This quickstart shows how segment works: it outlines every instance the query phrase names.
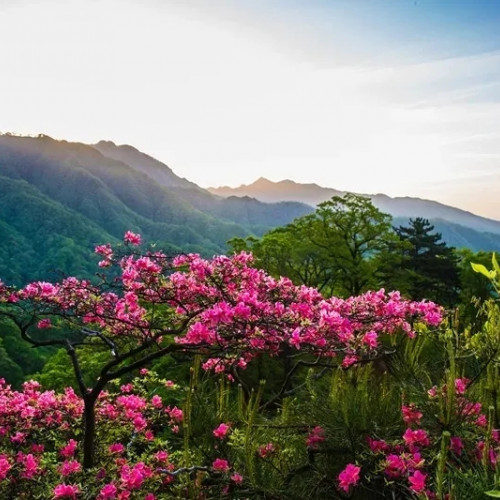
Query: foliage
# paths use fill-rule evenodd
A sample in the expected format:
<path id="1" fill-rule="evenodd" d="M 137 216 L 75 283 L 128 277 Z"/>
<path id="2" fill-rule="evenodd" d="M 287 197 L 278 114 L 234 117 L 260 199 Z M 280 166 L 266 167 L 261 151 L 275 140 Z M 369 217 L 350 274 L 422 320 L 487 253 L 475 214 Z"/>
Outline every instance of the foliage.
<path id="1" fill-rule="evenodd" d="M 249 249 L 255 254 L 258 264 L 275 276 L 288 276 L 296 283 L 316 287 L 328 296 L 333 294 L 343 296 L 356 295 L 378 285 L 377 273 L 380 255 L 389 250 L 390 245 L 396 242 L 391 226 L 391 217 L 375 208 L 369 198 L 350 194 L 341 197 L 335 196 L 330 200 L 320 204 L 314 213 L 294 220 L 290 225 L 270 231 L 259 240 L 252 238 L 236 238 L 230 241 L 234 249 Z"/>
<path id="2" fill-rule="evenodd" d="M 205 260 L 197 255 L 184 255 L 172 259 L 155 250 L 141 254 L 133 249 L 142 242 L 140 236 L 129 231 L 124 237 L 130 252 L 122 256 L 107 244 L 95 248 L 100 255 L 101 281 L 96 283 L 69 277 L 58 283 L 33 282 L 18 290 L 0 284 L 1 302 L 0 314 L 16 325 L 23 339 L 36 347 L 57 346 L 65 350 L 71 362 L 79 395 L 67 388 L 60 396 L 43 391 L 32 381 L 18 394 L 4 387 L 4 430 L 2 463 L 7 481 L 2 484 L 8 495 L 45 495 L 52 486 L 54 498 L 95 496 L 103 466 L 116 488 L 132 492 L 146 484 L 150 490 L 163 491 L 176 475 L 187 474 L 188 483 L 173 481 L 176 495 L 191 496 L 200 488 L 221 493 L 218 477 L 232 470 L 236 486 L 242 481 L 238 470 L 245 470 L 247 485 L 254 494 L 263 488 L 284 491 L 308 454 L 292 436 L 294 427 L 289 427 L 291 411 L 274 413 L 288 402 L 285 395 L 310 385 L 291 383 L 291 376 L 304 366 L 319 367 L 323 370 L 344 370 L 383 356 L 394 338 L 415 336 L 418 320 L 434 326 L 441 321 L 441 309 L 432 303 L 404 301 L 398 293 L 372 292 L 346 299 L 326 299 L 315 289 L 295 285 L 286 278 L 275 279 L 251 266 L 252 258 L 247 253 Z M 197 357 L 181 413 L 171 405 L 166 407 L 157 398 L 146 404 L 133 386 L 125 385 L 117 396 L 107 392 L 114 382 L 132 374 L 145 365 L 173 353 L 192 353 Z M 231 397 L 235 390 L 225 380 L 239 380 L 242 370 L 263 354 L 274 356 L 292 351 L 286 382 L 270 399 L 262 400 L 262 387 Z M 229 422 L 215 428 L 222 437 L 233 424 L 226 419 L 225 407 L 240 413 L 234 417 L 233 451 L 206 442 L 206 427 L 208 402 L 198 381 L 200 365 L 206 373 L 221 377 L 217 398 L 217 420 Z M 140 454 L 131 454 L 126 460 L 110 463 L 103 444 L 116 435 L 102 420 L 103 414 L 115 422 L 112 428 L 124 433 L 130 421 L 139 437 L 129 438 L 140 443 Z M 182 431 L 178 440 L 172 436 L 168 453 L 179 467 L 170 474 L 152 467 L 151 449 L 164 441 L 155 439 L 155 430 L 165 426 L 154 418 L 168 418 L 172 432 Z M 306 446 L 312 450 L 325 439 L 324 429 L 301 417 L 297 424 L 303 431 Z M 255 446 L 266 436 L 258 431 L 260 425 L 275 427 L 275 419 L 283 418 L 281 438 L 272 433 L 276 442 Z M 256 461 L 272 457 L 280 448 L 287 452 L 280 459 L 279 474 L 271 473 L 267 462 Z M 13 423 L 22 415 L 28 418 L 26 433 L 14 431 Z M 79 483 L 57 485 L 57 472 L 64 477 L 75 473 Z M 69 433 L 49 438 L 52 423 Z M 32 448 L 33 442 L 46 446 L 48 455 L 38 447 Z M 48 473 L 42 477 L 35 473 L 45 466 Z M 259 485 L 271 478 L 275 487 Z M 112 269 L 115 264 L 121 269 L 118 279 Z M 79 460 L 74 462 L 75 447 L 78 442 Z M 67 460 L 62 465 L 57 457 L 62 452 Z M 53 328 L 57 333 L 48 337 L 43 333 Z M 324 485 L 329 490 L 336 485 Z"/>
<path id="3" fill-rule="evenodd" d="M 415 300 L 420 300 L 424 298 L 435 301 L 449 307 L 455 305 L 458 296 L 459 280 L 457 260 L 453 252 L 453 248 L 448 247 L 441 239 L 441 234 L 433 233 L 434 227 L 427 219 L 418 217 L 410 220 L 409 226 L 400 226 L 396 231 L 400 239 L 409 245 L 402 247 L 402 256 L 401 267 L 408 272 L 408 295 Z"/>

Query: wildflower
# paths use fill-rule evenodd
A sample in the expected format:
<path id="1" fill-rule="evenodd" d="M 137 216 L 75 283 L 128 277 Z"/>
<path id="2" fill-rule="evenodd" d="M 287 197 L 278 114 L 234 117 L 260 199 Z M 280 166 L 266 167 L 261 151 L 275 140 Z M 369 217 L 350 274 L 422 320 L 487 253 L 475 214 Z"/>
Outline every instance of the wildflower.
<path id="1" fill-rule="evenodd" d="M 348 464 L 344 470 L 338 475 L 340 489 L 341 488 L 347 493 L 351 487 L 357 484 L 359 480 L 359 476 L 361 468 L 353 464 Z"/>
<path id="2" fill-rule="evenodd" d="M 212 464 L 213 469 L 219 471 L 223 472 L 227 472 L 229 469 L 229 465 L 228 461 L 220 458 L 215 459 Z"/>
<path id="3" fill-rule="evenodd" d="M 221 423 L 217 428 L 213 430 L 213 434 L 215 438 L 221 439 L 225 438 L 230 428 L 230 426 L 224 423 Z"/>
<path id="4" fill-rule="evenodd" d="M 417 493 L 422 492 L 425 488 L 425 483 L 427 476 L 428 475 L 424 474 L 418 470 L 417 470 L 411 475 L 410 475 L 408 479 L 411 485 L 411 487 L 410 487 L 413 491 Z"/>
<path id="5" fill-rule="evenodd" d="M 80 492 L 80 488 L 76 485 L 68 485 L 64 483 L 56 486 L 53 491 L 54 497 L 56 499 L 64 498 L 75 499 Z"/>
<path id="6" fill-rule="evenodd" d="M 130 231 L 127 231 L 124 236 L 124 241 L 125 243 L 129 243 L 133 245 L 140 245 L 141 243 L 141 236 Z"/>

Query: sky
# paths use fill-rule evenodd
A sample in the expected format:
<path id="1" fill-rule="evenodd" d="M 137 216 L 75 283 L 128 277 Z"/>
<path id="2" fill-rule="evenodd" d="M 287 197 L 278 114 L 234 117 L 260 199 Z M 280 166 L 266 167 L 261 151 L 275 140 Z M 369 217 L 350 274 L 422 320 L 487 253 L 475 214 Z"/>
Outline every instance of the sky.
<path id="1" fill-rule="evenodd" d="M 133 146 L 167 164 L 175 173 L 204 187 L 248 184 L 262 176 L 274 181 L 285 179 L 362 193 L 383 193 L 393 196 L 416 196 L 435 200 L 500 220 L 500 0 L 0 0 L 0 133 L 45 134 L 58 139 L 90 143 L 104 139 Z"/>

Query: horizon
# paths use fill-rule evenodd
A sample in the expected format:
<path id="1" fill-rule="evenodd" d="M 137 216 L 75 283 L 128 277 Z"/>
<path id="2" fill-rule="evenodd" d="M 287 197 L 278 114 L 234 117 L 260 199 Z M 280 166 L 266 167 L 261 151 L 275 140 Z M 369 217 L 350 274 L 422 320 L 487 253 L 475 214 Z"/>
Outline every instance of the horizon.
<path id="1" fill-rule="evenodd" d="M 346 191 L 430 199 L 496 220 L 500 219 L 500 201 L 497 188 L 500 184 L 500 35 L 497 28 L 500 17 L 500 5 L 489 1 L 440 3 L 427 0 L 379 1 L 293 0 L 214 2 L 195 0 L 186 5 L 176 2 L 104 0 L 100 1 L 0 1 L 0 40 L 7 49 L 3 60 L 6 77 L 0 83 L 0 131 L 23 135 L 47 134 L 53 138 L 90 144 L 103 140 L 130 145 L 168 165 L 176 174 L 204 187 L 249 185 L 261 176 L 274 182 L 286 179 Z"/>

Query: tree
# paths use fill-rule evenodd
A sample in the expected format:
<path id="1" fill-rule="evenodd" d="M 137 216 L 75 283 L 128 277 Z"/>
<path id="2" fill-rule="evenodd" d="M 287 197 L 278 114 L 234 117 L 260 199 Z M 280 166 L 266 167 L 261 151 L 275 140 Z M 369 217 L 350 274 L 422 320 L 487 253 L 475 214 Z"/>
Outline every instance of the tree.
<path id="1" fill-rule="evenodd" d="M 0 314 L 16 325 L 23 339 L 35 347 L 53 346 L 65 349 L 72 366 L 83 405 L 83 468 L 90 469 L 95 463 L 96 405 L 108 384 L 173 352 L 196 353 L 204 357 L 203 369 L 227 373 L 237 380 L 239 371 L 260 354 L 276 355 L 285 347 L 296 349 L 297 353 L 325 359 L 329 367 L 340 366 L 346 368 L 361 361 L 375 358 L 383 347 L 378 338 L 384 334 L 404 333 L 414 335 L 411 324 L 418 318 L 429 324 L 439 324 L 442 312 L 435 304 L 406 302 L 397 293 L 371 292 L 344 300 L 336 298 L 327 300 L 315 289 L 295 285 L 287 278 L 274 279 L 263 271 L 252 267 L 252 256 L 244 252 L 232 257 L 219 256 L 209 261 L 193 254 L 170 258 L 157 250 L 141 254 L 135 251 L 120 257 L 110 245 L 100 245 L 95 251 L 102 256 L 99 266 L 110 274 L 100 273 L 101 281 L 96 284 L 70 277 L 58 283 L 33 282 L 18 290 L 0 284 Z M 96 376 L 89 377 L 82 371 L 82 359 L 88 359 L 89 349 L 98 353 L 99 368 L 91 367 Z M 55 324 L 62 334 L 45 340 L 42 334 Z M 127 232 L 124 240 L 131 245 L 140 245 L 140 236 Z M 120 268 L 119 278 L 111 271 L 114 264 Z"/>
<path id="2" fill-rule="evenodd" d="M 314 213 L 299 218 L 289 225 L 269 232 L 259 240 L 249 239 L 246 249 L 250 249 L 256 256 L 260 265 L 275 276 L 281 275 L 289 277 L 296 283 L 316 287 L 328 295 L 336 294 L 342 296 L 356 295 L 371 288 L 377 288 L 379 284 L 378 270 L 380 257 L 397 240 L 391 226 L 391 216 L 383 213 L 373 206 L 369 198 L 347 193 L 344 197 L 335 196 L 330 200 L 320 204 Z M 234 248 L 245 248 L 243 239 L 230 240 Z"/>
<path id="3" fill-rule="evenodd" d="M 402 268 L 408 272 L 409 296 L 414 300 L 429 299 L 447 306 L 452 306 L 456 304 L 460 282 L 458 270 L 457 258 L 452 247 L 448 247 L 442 240 L 441 233 L 434 233 L 434 226 L 426 219 L 418 217 L 409 221 L 409 226 L 400 226 L 396 231 L 400 239 L 408 245 L 402 249 Z"/>

